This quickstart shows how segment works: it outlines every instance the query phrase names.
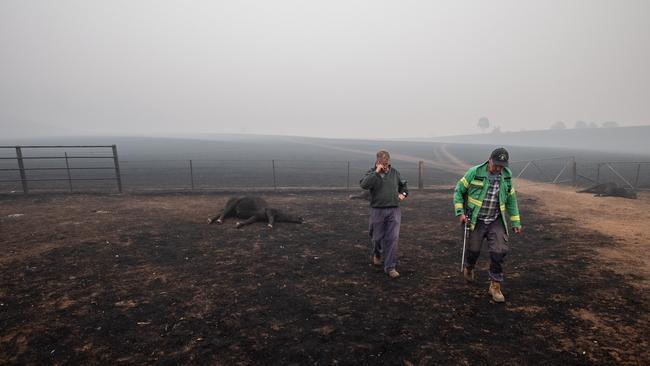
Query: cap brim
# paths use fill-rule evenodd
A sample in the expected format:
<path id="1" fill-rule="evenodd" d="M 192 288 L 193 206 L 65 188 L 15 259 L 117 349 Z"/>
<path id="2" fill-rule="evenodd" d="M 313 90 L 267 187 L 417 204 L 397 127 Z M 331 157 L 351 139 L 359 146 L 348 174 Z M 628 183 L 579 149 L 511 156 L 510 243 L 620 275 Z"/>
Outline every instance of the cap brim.
<path id="1" fill-rule="evenodd" d="M 506 161 L 498 161 L 493 159 L 493 164 L 505 167 L 508 167 L 508 162 Z"/>

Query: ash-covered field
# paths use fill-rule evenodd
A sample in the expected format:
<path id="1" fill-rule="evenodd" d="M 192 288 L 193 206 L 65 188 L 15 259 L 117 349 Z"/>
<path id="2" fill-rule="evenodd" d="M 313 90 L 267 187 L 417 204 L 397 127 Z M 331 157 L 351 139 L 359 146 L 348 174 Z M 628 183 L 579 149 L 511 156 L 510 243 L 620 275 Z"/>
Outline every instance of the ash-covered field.
<path id="1" fill-rule="evenodd" d="M 371 264 L 367 230 L 367 202 L 348 200 L 344 191 L 261 193 L 271 205 L 305 216 L 305 225 L 278 223 L 272 231 L 260 222 L 237 230 L 233 219 L 220 226 L 205 223 L 229 198 L 224 194 L 86 195 L 38 195 L 0 199 L 1 262 L 0 273 L 0 358 L 1 364 L 282 364 L 463 364 L 634 365 L 650 363 L 650 296 L 631 285 L 636 278 L 618 275 L 606 268 L 595 253 L 599 247 L 616 245 L 612 239 L 535 210 L 533 197 L 520 196 L 525 235 L 511 237 L 512 250 L 507 259 L 504 305 L 492 303 L 487 293 L 487 252 L 482 252 L 478 284 L 466 285 L 459 272 L 462 231 L 452 214 L 450 190 L 415 192 L 404 204 L 398 268 L 403 276 L 393 281 Z"/>

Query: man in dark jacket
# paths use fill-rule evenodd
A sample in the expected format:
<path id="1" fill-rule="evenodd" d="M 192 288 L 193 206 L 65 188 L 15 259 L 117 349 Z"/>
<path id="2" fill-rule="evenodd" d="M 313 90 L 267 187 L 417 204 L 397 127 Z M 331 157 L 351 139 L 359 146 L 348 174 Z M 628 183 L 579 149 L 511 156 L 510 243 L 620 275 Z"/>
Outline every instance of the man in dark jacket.
<path id="1" fill-rule="evenodd" d="M 368 171 L 360 181 L 360 188 L 370 190 L 370 206 L 369 231 L 374 246 L 372 259 L 373 265 L 381 265 L 383 256 L 384 271 L 392 278 L 398 278 L 399 274 L 396 269 L 396 253 L 401 219 L 400 202 L 404 200 L 408 194 L 406 182 L 402 180 L 399 172 L 390 165 L 390 154 L 383 150 L 376 154 L 377 159 L 374 167 Z"/>

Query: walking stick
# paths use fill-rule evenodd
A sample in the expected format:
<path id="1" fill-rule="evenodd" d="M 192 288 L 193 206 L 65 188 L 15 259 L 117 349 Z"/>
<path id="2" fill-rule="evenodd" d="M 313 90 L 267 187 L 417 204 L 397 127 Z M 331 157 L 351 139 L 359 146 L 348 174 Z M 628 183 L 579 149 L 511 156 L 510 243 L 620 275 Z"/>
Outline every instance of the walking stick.
<path id="1" fill-rule="evenodd" d="M 463 272 L 464 266 L 465 252 L 466 248 L 466 244 L 468 225 L 468 220 L 466 215 L 466 218 L 464 226 L 463 245 L 462 254 L 460 271 Z"/>

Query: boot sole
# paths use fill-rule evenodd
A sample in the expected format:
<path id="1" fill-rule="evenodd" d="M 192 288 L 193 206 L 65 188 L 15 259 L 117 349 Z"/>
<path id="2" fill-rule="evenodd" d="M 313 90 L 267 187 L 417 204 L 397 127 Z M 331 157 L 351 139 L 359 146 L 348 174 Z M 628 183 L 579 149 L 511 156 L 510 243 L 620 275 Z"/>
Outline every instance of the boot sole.
<path id="1" fill-rule="evenodd" d="M 501 299 L 496 298 L 493 294 L 489 293 L 490 296 L 494 302 L 499 303 L 503 303 L 505 302 L 505 298 Z"/>

